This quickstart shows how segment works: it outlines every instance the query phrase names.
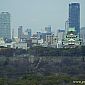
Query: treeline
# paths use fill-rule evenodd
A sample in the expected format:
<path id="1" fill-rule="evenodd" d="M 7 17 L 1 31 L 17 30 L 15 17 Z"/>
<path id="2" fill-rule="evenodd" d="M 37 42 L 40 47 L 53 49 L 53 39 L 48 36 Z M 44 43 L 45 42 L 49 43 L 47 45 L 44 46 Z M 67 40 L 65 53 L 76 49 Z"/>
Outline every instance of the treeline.
<path id="1" fill-rule="evenodd" d="M 73 83 L 73 81 L 79 81 L 77 80 L 81 81 L 80 78 L 71 77 L 67 75 L 56 75 L 58 76 L 54 75 L 45 76 L 34 74 L 30 74 L 26 75 L 20 78 L 15 80 L 4 78 L 0 78 L 0 85 L 75 85 L 73 84 L 78 85 L 82 85 L 80 84 L 85 85 L 85 83 L 79 82 L 81 83 Z"/>
<path id="2" fill-rule="evenodd" d="M 16 49 L 3 47 L 0 47 L 0 56 L 6 56 L 7 57 L 12 56 L 19 55 L 27 53 L 27 51 L 23 49 Z"/>
<path id="3" fill-rule="evenodd" d="M 38 47 L 33 47 L 29 49 L 29 54 L 37 56 L 85 56 L 85 46 L 78 47 L 74 48 L 54 48 L 48 47 L 44 47 L 36 46 Z"/>
<path id="4" fill-rule="evenodd" d="M 10 48 L 0 47 L 0 56 L 12 56 L 24 54 L 28 54 L 36 56 L 85 56 L 85 46 L 78 47 L 74 48 L 59 48 L 45 47 L 37 46 L 35 47 L 31 47 L 31 48 L 27 50 L 23 49 L 19 49 L 15 48 L 17 49 Z"/>

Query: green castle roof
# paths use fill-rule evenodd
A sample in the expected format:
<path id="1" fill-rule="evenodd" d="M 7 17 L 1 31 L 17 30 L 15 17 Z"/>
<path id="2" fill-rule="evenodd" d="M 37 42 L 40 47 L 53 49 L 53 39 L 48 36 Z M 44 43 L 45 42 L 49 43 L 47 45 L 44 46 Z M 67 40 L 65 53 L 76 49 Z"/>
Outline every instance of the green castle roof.
<path id="1" fill-rule="evenodd" d="M 73 28 L 69 28 L 68 31 L 75 31 L 75 30 L 74 26 Z"/>

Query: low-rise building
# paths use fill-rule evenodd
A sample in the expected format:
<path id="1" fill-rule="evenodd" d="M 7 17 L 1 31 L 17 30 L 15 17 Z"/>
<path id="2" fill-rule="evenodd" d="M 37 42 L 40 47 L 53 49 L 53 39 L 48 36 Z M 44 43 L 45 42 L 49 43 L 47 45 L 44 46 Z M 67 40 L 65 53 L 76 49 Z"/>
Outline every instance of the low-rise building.
<path id="1" fill-rule="evenodd" d="M 0 46 L 4 46 L 5 44 L 5 42 L 3 38 L 0 38 Z"/>
<path id="2" fill-rule="evenodd" d="M 13 43 L 13 48 L 16 48 L 21 49 L 19 48 L 23 49 L 26 49 L 27 51 L 27 43 L 15 43 L 14 45 Z"/>
<path id="3" fill-rule="evenodd" d="M 0 46 L 2 47 L 13 48 L 17 48 L 26 49 L 27 51 L 27 43 L 14 42 L 6 43 L 3 38 L 0 38 Z"/>

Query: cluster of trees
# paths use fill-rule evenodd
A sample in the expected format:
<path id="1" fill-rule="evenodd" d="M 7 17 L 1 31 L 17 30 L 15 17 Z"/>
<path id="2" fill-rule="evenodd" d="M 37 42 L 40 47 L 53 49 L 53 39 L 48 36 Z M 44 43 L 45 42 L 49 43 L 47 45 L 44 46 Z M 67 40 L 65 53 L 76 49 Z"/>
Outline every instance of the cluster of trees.
<path id="1" fill-rule="evenodd" d="M 45 75 L 46 76 L 53 73 L 56 74 L 57 72 L 57 74 L 61 73 L 66 74 L 72 76 L 82 75 L 80 74 L 85 75 L 85 61 L 82 60 L 82 57 L 62 57 L 58 56 L 60 57 L 53 56 L 55 57 L 50 56 L 46 57 L 46 56 L 40 58 L 40 56 L 38 57 L 31 57 L 33 58 L 26 56 L 28 57 L 21 57 L 23 56 L 19 57 L 21 56 L 17 57 L 16 56 L 12 57 L 0 57 L 0 76 L 3 77 L 5 76 L 9 78 L 17 78 L 25 74 L 27 74 L 31 72 L 33 73 Z"/>
<path id="2" fill-rule="evenodd" d="M 55 76 L 57 75 L 51 75 L 45 76 L 34 74 L 27 74 L 29 75 L 24 75 L 24 76 L 20 78 L 15 80 L 4 78 L 0 78 L 0 85 L 74 85 L 73 81 L 78 80 L 80 79 L 78 78 L 71 77 L 67 75 L 62 75 L 64 74 L 60 75 L 62 74 Z M 81 85 L 79 84 L 81 83 L 77 84 L 75 85 Z M 82 85 L 85 85 L 83 82 Z"/>
<path id="3" fill-rule="evenodd" d="M 34 47 L 31 47 L 31 48 L 27 50 L 21 49 L 16 49 L 10 48 L 0 47 L 0 55 L 5 56 L 11 56 L 25 54 L 29 54 L 37 56 L 85 56 L 85 46 L 78 47 L 74 48 L 59 48 L 45 47 L 38 46 Z"/>
<path id="4" fill-rule="evenodd" d="M 48 47 L 44 47 L 36 46 L 38 47 L 33 47 L 28 50 L 29 52 L 29 54 L 37 56 L 85 56 L 85 46 L 73 48 L 54 48 Z"/>
<path id="5" fill-rule="evenodd" d="M 0 49 L 0 55 L 7 56 L 9 57 L 0 57 L 0 77 L 3 76 L 0 79 L 0 85 L 74 85 L 73 82 L 75 80 L 81 80 L 85 79 L 85 63 L 84 59 L 85 53 L 85 46 L 73 48 L 57 48 L 43 47 L 37 46 L 39 47 L 33 47 L 28 50 L 27 51 L 22 49 L 18 49 L 4 48 Z M 16 57 L 16 55 L 26 54 L 25 53 L 33 55 L 35 55 L 33 60 L 33 63 L 30 62 L 30 58 L 29 56 L 25 57 L 22 57 L 23 55 L 21 57 Z M 14 79 L 10 79 L 12 76 L 16 78 Z M 13 56 L 15 53 L 15 56 L 11 58 L 11 57 L 8 56 Z M 52 57 L 53 55 L 55 59 L 53 62 L 53 57 Z M 58 61 L 58 57 L 59 59 L 61 61 Z M 41 56 L 42 58 L 41 60 L 40 58 Z M 18 73 L 19 75 L 17 78 Z M 85 82 L 84 84 L 81 85 L 85 85 Z M 62 56 L 64 57 L 59 57 Z M 68 56 L 70 57 L 65 57 Z M 81 84 L 76 84 L 79 85 Z M 38 60 L 40 59 L 40 61 Z M 36 67 L 37 65 L 37 69 Z M 72 57 L 73 56 L 75 57 Z M 46 60 L 43 60 L 44 59 Z"/>
<path id="6" fill-rule="evenodd" d="M 23 49 L 16 49 L 3 47 L 0 47 L 0 56 L 5 56 L 9 57 L 10 56 L 19 55 L 27 53 L 27 51 Z"/>

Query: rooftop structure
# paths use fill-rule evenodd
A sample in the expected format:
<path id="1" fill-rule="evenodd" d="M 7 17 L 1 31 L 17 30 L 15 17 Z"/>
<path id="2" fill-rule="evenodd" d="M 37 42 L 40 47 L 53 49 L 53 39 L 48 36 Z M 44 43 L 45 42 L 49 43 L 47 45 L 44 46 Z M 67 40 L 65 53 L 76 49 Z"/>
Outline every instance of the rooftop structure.
<path id="1" fill-rule="evenodd" d="M 80 36 L 76 34 L 76 32 L 75 28 L 69 28 L 69 29 L 66 35 L 64 35 L 64 39 L 62 41 L 63 47 L 67 48 L 71 48 L 69 47 L 74 48 L 77 46 L 81 45 L 82 41 L 79 37 Z"/>

